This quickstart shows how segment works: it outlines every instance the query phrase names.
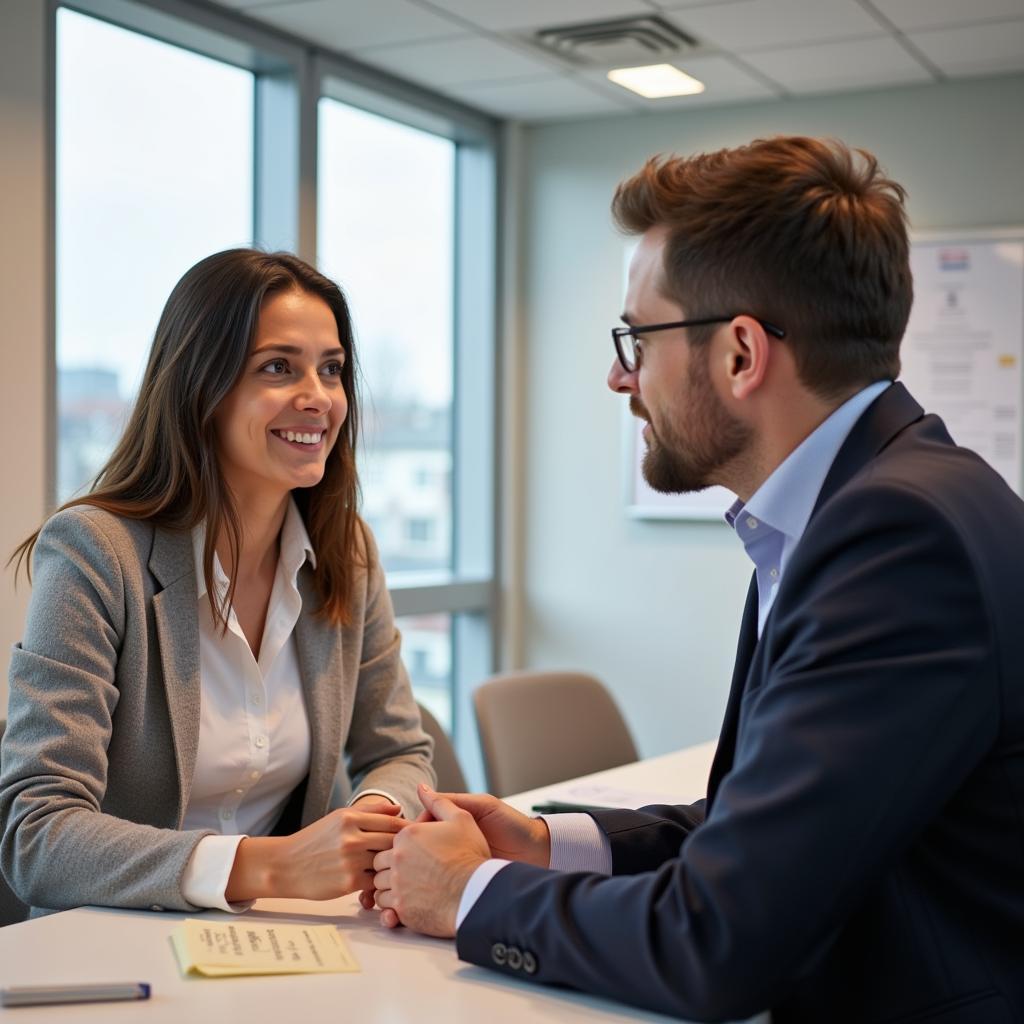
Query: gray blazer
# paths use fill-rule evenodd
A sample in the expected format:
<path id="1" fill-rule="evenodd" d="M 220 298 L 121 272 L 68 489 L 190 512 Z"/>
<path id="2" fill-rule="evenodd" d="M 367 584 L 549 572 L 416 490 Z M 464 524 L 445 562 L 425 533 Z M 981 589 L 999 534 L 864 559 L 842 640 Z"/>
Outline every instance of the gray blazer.
<path id="1" fill-rule="evenodd" d="M 195 766 L 201 702 L 197 588 L 190 534 L 120 517 L 87 505 L 55 514 L 41 530 L 34 558 L 34 583 L 24 638 L 12 651 L 8 723 L 0 761 L 0 867 L 17 895 L 35 908 L 63 909 L 88 904 L 138 908 L 194 910 L 181 893 L 181 877 L 197 843 L 210 831 L 181 831 Z M 407 816 L 420 808 L 414 790 L 419 781 L 433 782 L 431 739 L 424 733 L 400 655 L 400 641 L 383 575 L 373 551 L 375 569 L 356 578 L 350 626 L 337 627 L 310 613 L 318 604 L 308 563 L 297 577 L 304 608 L 295 627 L 301 678 L 312 737 L 310 769 L 295 825 L 306 825 L 347 800 L 354 787 L 384 789 L 400 800 Z"/>

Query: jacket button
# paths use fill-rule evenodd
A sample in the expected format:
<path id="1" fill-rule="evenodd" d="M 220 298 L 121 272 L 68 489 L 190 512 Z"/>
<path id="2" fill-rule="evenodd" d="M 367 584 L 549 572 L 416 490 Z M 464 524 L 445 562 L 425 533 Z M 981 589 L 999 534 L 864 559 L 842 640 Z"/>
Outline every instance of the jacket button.
<path id="1" fill-rule="evenodd" d="M 525 973 L 529 975 L 532 975 L 536 973 L 538 965 L 535 956 L 529 951 L 523 952 L 522 963 L 522 968 Z"/>
<path id="2" fill-rule="evenodd" d="M 163 906 L 155 904 L 150 907 L 151 911 L 159 912 L 164 910 Z"/>
<path id="3" fill-rule="evenodd" d="M 492 960 L 497 966 L 505 966 L 508 951 L 505 945 L 499 942 L 492 945 L 491 952 Z"/>
<path id="4" fill-rule="evenodd" d="M 522 967 L 523 961 L 522 953 L 516 946 L 509 946 L 507 952 L 507 966 L 512 970 L 517 971 Z"/>

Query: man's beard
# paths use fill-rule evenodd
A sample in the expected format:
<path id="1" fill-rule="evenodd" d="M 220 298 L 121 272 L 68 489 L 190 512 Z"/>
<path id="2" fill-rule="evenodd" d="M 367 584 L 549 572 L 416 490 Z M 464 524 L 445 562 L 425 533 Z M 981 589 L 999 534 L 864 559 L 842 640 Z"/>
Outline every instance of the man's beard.
<path id="1" fill-rule="evenodd" d="M 630 410 L 649 424 L 647 447 L 641 466 L 644 478 L 654 490 L 663 493 L 687 493 L 699 491 L 720 482 L 719 471 L 744 451 L 750 440 L 751 430 L 728 414 L 712 387 L 702 350 L 693 350 L 688 373 L 685 413 L 685 437 L 671 424 L 663 424 L 660 433 L 656 433 L 649 414 L 636 396 L 630 399 Z"/>

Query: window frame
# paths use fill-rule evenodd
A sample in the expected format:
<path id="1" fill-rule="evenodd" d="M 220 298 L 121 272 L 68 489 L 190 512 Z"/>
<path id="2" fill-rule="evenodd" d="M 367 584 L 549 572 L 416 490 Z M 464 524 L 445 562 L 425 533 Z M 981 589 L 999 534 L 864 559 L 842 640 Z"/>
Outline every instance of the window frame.
<path id="1" fill-rule="evenodd" d="M 452 140 L 456 145 L 455 165 L 452 540 L 452 571 L 432 573 L 393 573 L 387 579 L 397 617 L 434 613 L 451 614 L 453 739 L 468 778 L 482 782 L 482 771 L 470 699 L 473 687 L 495 670 L 499 644 L 498 581 L 500 536 L 497 461 L 500 421 L 497 387 L 499 320 L 499 121 L 467 106 L 250 19 L 241 11 L 212 9 L 182 0 L 48 0 L 48 276 L 49 286 L 47 500 L 53 508 L 56 490 L 56 136 L 57 10 L 67 8 L 254 73 L 254 244 L 268 248 L 289 250 L 316 265 L 318 100 L 327 97 Z M 461 423 L 473 423 L 473 430 L 460 430 Z"/>

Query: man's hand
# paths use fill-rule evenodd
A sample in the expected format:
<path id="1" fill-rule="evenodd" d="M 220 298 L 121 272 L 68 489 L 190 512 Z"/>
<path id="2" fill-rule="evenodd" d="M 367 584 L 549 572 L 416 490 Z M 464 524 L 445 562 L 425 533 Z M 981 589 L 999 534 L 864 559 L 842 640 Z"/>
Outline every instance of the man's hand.
<path id="1" fill-rule="evenodd" d="M 378 853 L 374 859 L 376 901 L 382 912 L 381 921 L 393 928 L 400 923 L 425 934 L 441 937 L 454 937 L 457 912 L 463 889 L 476 868 L 492 856 L 487 841 L 469 812 L 458 807 L 449 799 L 422 785 L 419 792 L 425 808 L 434 821 L 422 821 L 406 826 L 395 838 L 393 848 Z"/>
<path id="2" fill-rule="evenodd" d="M 487 794 L 436 793 L 471 814 L 488 843 L 492 857 L 518 861 L 545 868 L 550 865 L 550 837 L 548 827 L 542 819 L 528 817 L 495 797 Z M 427 807 L 423 792 L 428 787 L 420 785 L 420 798 Z"/>

